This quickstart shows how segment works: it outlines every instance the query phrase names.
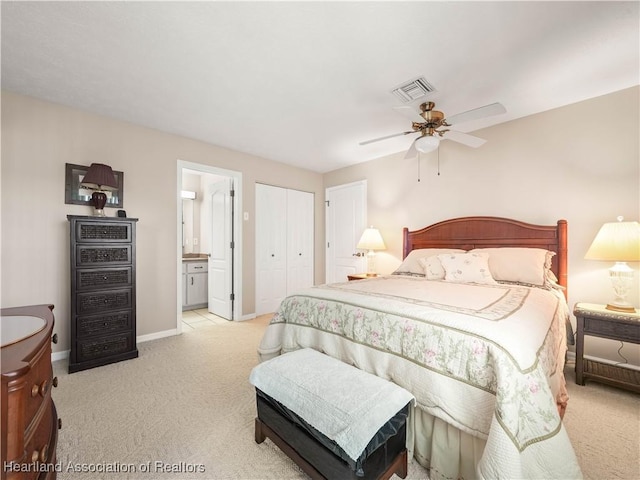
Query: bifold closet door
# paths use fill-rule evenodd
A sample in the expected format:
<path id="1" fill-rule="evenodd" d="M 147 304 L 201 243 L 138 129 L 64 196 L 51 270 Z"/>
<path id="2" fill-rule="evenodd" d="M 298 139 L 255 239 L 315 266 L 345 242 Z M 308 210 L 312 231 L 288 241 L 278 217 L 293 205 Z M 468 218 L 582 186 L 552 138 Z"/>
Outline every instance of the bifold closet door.
<path id="1" fill-rule="evenodd" d="M 256 185 L 256 315 L 275 312 L 284 298 L 294 291 L 313 285 L 314 243 L 314 195 L 311 193 L 259 184 Z"/>
<path id="2" fill-rule="evenodd" d="M 314 194 L 295 190 L 288 189 L 287 195 L 287 295 L 291 295 L 297 290 L 312 286 L 314 274 L 313 266 L 314 258 Z"/>
<path id="3" fill-rule="evenodd" d="M 256 315 L 274 312 L 286 295 L 287 287 L 286 279 L 287 257 L 286 247 L 287 227 L 287 190 L 282 188 L 256 184 Z"/>

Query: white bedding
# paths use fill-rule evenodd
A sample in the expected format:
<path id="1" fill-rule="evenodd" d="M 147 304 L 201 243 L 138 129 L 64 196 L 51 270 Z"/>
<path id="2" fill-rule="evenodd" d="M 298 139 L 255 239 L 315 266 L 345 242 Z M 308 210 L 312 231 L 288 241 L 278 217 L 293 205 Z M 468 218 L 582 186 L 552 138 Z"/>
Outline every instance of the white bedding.
<path id="1" fill-rule="evenodd" d="M 544 289 L 513 285 L 475 285 L 426 280 L 422 278 L 393 275 L 345 283 L 314 287 L 284 300 L 266 331 L 258 350 L 262 360 L 302 348 L 313 348 L 400 385 L 415 396 L 418 408 L 476 437 L 487 441 L 475 473 L 480 478 L 581 478 L 581 472 L 558 412 L 558 405 L 565 405 L 567 398 L 562 370 L 566 349 L 565 322 L 568 310 L 562 294 Z"/>

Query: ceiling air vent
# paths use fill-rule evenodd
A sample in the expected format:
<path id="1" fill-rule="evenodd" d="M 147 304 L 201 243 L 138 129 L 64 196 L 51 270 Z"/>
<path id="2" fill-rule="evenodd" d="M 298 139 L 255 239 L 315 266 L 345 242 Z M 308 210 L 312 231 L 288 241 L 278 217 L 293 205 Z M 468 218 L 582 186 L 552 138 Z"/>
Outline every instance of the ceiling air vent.
<path id="1" fill-rule="evenodd" d="M 423 77 L 419 77 L 401 85 L 392 90 L 392 93 L 406 103 L 419 99 L 435 91 L 435 88 Z"/>

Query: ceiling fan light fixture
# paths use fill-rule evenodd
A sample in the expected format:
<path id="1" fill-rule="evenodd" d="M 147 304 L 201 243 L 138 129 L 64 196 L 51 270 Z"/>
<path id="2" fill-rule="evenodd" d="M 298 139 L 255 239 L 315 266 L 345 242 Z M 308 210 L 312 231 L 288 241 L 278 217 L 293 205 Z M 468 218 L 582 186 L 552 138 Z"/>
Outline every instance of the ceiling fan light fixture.
<path id="1" fill-rule="evenodd" d="M 428 153 L 437 149 L 439 145 L 440 141 L 438 137 L 431 135 L 425 135 L 415 140 L 415 148 L 419 151 L 423 153 Z"/>

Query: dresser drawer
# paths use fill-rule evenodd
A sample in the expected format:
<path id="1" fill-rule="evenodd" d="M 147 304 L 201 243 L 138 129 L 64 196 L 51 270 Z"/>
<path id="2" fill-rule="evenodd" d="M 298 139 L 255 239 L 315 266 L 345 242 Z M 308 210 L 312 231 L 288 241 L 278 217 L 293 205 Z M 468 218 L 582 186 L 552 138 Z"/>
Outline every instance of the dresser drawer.
<path id="1" fill-rule="evenodd" d="M 76 290 L 82 290 L 101 289 L 107 287 L 125 287 L 132 286 L 132 267 L 119 267 L 121 268 L 87 269 L 76 269 Z"/>
<path id="2" fill-rule="evenodd" d="M 84 362 L 129 352 L 135 349 L 134 344 L 133 334 L 130 332 L 91 339 L 79 339 L 77 342 L 77 362 Z"/>
<path id="3" fill-rule="evenodd" d="M 25 377 L 24 392 L 25 403 L 24 416 L 25 431 L 28 432 L 40 424 L 39 418 L 42 414 L 42 410 L 50 403 L 53 372 L 52 374 L 51 353 L 51 347 L 48 343 L 38 354 L 34 359 L 31 370 Z"/>
<path id="4" fill-rule="evenodd" d="M 77 293 L 77 297 L 76 312 L 78 316 L 118 310 L 124 310 L 131 309 L 132 305 L 132 288 L 98 292 L 81 292 Z"/>
<path id="5" fill-rule="evenodd" d="M 76 334 L 78 338 L 82 338 L 100 335 L 131 331 L 132 325 L 132 312 L 129 310 L 90 316 L 86 316 L 78 317 L 76 321 Z"/>
<path id="6" fill-rule="evenodd" d="M 132 241 L 132 228 L 131 223 L 125 222 L 118 222 L 100 221 L 99 223 L 93 222 L 77 221 L 75 234 L 77 243 L 101 243 L 118 242 L 120 243 Z"/>
<path id="7" fill-rule="evenodd" d="M 50 445 L 52 429 L 57 429 L 57 425 L 54 425 L 54 404 L 49 400 L 43 407 L 37 428 L 30 433 L 29 437 L 25 438 L 24 463 L 32 464 L 33 463 L 48 463 L 55 455 L 55 445 Z M 30 472 L 25 478 L 39 478 L 37 470 L 36 472 Z"/>
<path id="8" fill-rule="evenodd" d="M 112 264 L 132 264 L 132 245 L 106 246 L 96 246 L 80 245 L 76 247 L 76 266 L 81 267 L 85 267 L 100 266 Z"/>

